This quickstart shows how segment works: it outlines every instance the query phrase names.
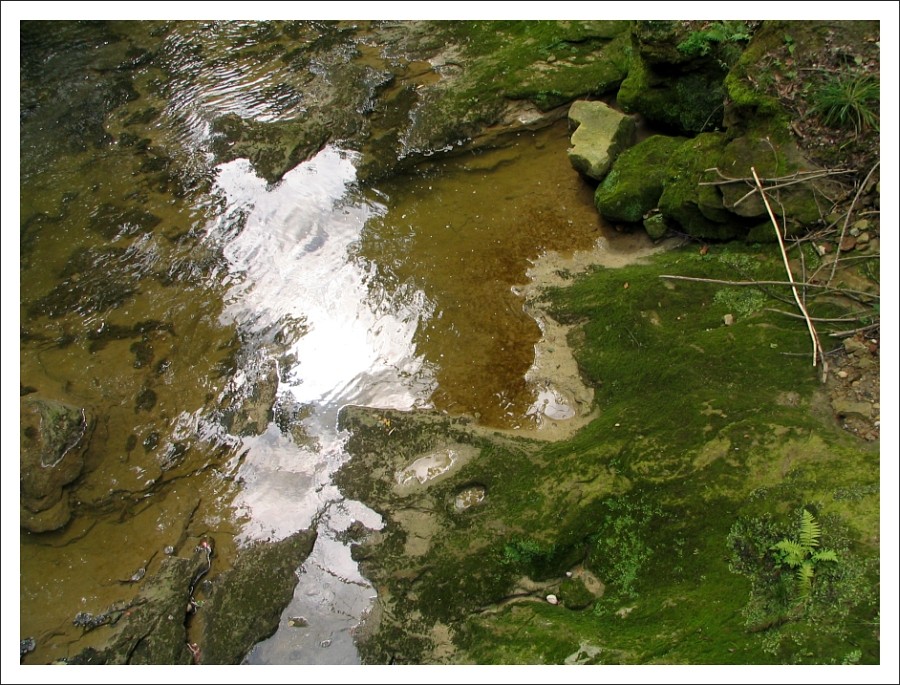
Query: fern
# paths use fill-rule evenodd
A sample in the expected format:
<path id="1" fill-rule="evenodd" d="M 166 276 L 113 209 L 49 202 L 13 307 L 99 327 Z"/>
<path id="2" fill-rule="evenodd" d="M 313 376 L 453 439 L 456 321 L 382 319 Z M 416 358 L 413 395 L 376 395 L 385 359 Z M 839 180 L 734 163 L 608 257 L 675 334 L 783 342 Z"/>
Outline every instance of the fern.
<path id="1" fill-rule="evenodd" d="M 832 550 L 823 550 L 814 554 L 813 554 L 811 558 L 813 562 L 826 561 L 830 561 L 837 562 L 838 560 L 836 553 Z"/>
<path id="2" fill-rule="evenodd" d="M 781 563 L 786 564 L 792 568 L 798 567 L 807 556 L 807 550 L 797 542 L 792 540 L 782 540 L 772 547 L 782 553 L 779 555 Z"/>
<path id="3" fill-rule="evenodd" d="M 795 570 L 796 587 L 801 598 L 806 598 L 811 594 L 817 563 L 825 561 L 838 562 L 837 554 L 832 550 L 816 550 L 820 544 L 821 532 L 821 525 L 808 510 L 803 509 L 801 519 L 798 540 L 783 539 L 770 548 L 775 551 L 778 562 Z"/>
<path id="4" fill-rule="evenodd" d="M 800 544 L 804 549 L 810 552 L 819 545 L 819 541 L 821 534 L 821 527 L 810 512 L 804 508 L 802 514 L 802 518 L 799 536 Z"/>
<path id="5" fill-rule="evenodd" d="M 801 597 L 808 597 L 812 588 L 812 581 L 815 574 L 813 564 L 811 560 L 804 560 L 799 566 L 796 571 L 796 578 L 798 590 Z"/>

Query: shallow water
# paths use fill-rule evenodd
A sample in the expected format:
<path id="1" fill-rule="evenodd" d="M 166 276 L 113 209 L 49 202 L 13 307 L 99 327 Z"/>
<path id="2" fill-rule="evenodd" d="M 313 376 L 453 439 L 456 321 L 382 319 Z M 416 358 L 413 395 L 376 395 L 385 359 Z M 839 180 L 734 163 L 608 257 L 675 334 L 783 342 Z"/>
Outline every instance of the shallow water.
<path id="1" fill-rule="evenodd" d="M 21 216 L 21 383 L 41 396 L 83 407 L 95 421 L 81 477 L 68 488 L 74 515 L 58 532 L 21 534 L 21 637 L 35 637 L 38 647 L 25 661 L 39 664 L 71 656 L 98 642 L 102 629 L 85 635 L 71 623 L 80 610 L 97 614 L 136 595 L 141 583 L 128 580 L 141 568 L 152 574 L 166 554 L 190 549 L 202 535 L 215 537 L 218 552 L 208 579 L 227 568 L 239 548 L 253 540 L 277 540 L 313 524 L 320 534 L 277 633 L 251 651 L 248 663 L 356 663 L 352 632 L 375 595 L 339 537 L 354 521 L 380 528 L 379 514 L 342 497 L 331 477 L 346 459 L 336 413 L 346 404 L 405 409 L 420 407 L 473 415 L 484 425 L 517 430 L 543 430 L 545 418 L 564 423 L 577 413 L 566 393 L 532 374 L 542 327 L 525 309 L 529 270 L 542 254 L 608 245 L 616 236 L 600 225 L 588 186 L 568 164 L 566 124 L 511 136 L 504 148 L 441 159 L 372 187 L 356 181 L 357 151 L 330 145 L 270 185 L 242 158 L 213 167 L 208 150 L 212 120 L 225 112 L 268 122 L 303 111 L 305 77 L 267 54 L 274 40 L 263 24 L 138 24 L 63 25 L 51 38 L 30 30 L 24 39 Z M 373 61 L 373 46 L 355 52 L 338 50 L 345 60 Z M 76 111 L 88 98 L 100 113 Z"/>

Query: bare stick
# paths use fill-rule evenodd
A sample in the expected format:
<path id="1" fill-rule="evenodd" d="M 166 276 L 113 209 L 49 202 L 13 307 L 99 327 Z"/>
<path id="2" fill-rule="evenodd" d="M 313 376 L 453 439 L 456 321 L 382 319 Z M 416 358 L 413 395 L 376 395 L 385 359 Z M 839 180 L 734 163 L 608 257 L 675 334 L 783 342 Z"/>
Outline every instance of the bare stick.
<path id="1" fill-rule="evenodd" d="M 674 280 L 679 280 L 697 282 L 702 282 L 734 286 L 757 287 L 764 285 L 772 285 L 789 286 L 794 287 L 797 283 L 790 281 L 735 281 L 676 275 L 659 275 L 659 278 Z M 809 283 L 804 283 L 803 286 L 809 288 L 819 288 L 835 293 L 848 295 L 853 294 L 875 299 L 879 299 L 879 295 L 863 291 L 837 288 L 833 288 L 825 284 Z"/>
<path id="2" fill-rule="evenodd" d="M 831 337 L 840 338 L 852 336 L 858 333 L 876 329 L 880 327 L 880 323 L 874 323 L 862 327 L 851 330 L 835 332 L 830 334 Z"/>
<path id="3" fill-rule="evenodd" d="M 766 187 L 766 189 L 770 190 L 777 187 L 825 177 L 835 175 L 852 173 L 856 170 L 839 168 L 837 169 L 829 169 L 810 171 L 799 171 L 793 174 L 765 179 L 766 183 L 775 183 L 776 185 Z M 701 186 L 710 185 L 724 185 L 742 182 L 750 185 L 754 183 L 752 177 L 730 177 L 724 174 L 717 167 L 714 167 L 703 170 L 706 172 L 714 172 L 722 179 L 718 181 L 710 181 L 700 182 L 697 184 Z"/>
<path id="4" fill-rule="evenodd" d="M 777 220 L 771 208 L 768 198 L 758 177 L 755 168 L 751 165 L 751 171 L 775 230 L 788 278 L 792 285 L 792 291 L 798 307 L 805 319 L 811 338 L 813 346 L 813 357 L 812 366 L 817 366 L 819 353 L 822 353 L 821 359 L 822 363 L 822 382 L 827 378 L 828 365 L 815 327 L 811 320 L 794 281 L 783 239 Z"/>
<path id="5" fill-rule="evenodd" d="M 858 316 L 853 316 L 837 318 L 830 318 L 810 317 L 811 320 L 815 322 L 826 323 L 846 323 L 865 320 L 867 312 L 860 312 Z M 786 311 L 775 308 L 766 308 L 765 311 L 769 311 L 774 313 L 778 313 L 792 318 L 803 319 L 804 317 L 800 314 Z"/>
<path id="6" fill-rule="evenodd" d="M 842 229 L 838 243 L 838 248 L 835 254 L 835 258 L 832 264 L 832 268 L 831 273 L 827 282 L 830 284 L 834 277 L 839 259 L 840 247 L 845 237 L 846 231 L 854 208 L 859 198 L 869 179 L 876 169 L 881 164 L 879 159 L 873 166 L 859 187 L 856 193 L 848 211 Z"/>

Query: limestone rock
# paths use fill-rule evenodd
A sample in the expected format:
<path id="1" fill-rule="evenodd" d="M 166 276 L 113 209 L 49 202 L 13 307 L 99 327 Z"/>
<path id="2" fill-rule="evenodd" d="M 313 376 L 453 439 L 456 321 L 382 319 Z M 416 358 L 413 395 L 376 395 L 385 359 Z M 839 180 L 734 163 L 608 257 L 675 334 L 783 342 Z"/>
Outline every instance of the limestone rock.
<path id="1" fill-rule="evenodd" d="M 571 136 L 571 145 L 568 154 L 573 167 L 581 173 L 596 180 L 602 180 L 609 171 L 613 162 L 622 151 L 633 143 L 635 132 L 635 122 L 632 118 L 599 101 L 575 101 L 569 109 L 570 125 L 576 127 Z"/>

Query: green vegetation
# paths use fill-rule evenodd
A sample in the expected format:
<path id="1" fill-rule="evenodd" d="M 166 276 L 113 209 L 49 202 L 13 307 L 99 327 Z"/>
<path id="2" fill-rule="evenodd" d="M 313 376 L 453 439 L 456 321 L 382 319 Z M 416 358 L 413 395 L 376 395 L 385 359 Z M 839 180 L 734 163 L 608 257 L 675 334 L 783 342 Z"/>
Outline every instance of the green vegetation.
<path id="1" fill-rule="evenodd" d="M 812 105 L 808 116 L 819 116 L 824 124 L 831 127 L 845 128 L 852 127 L 857 135 L 869 129 L 879 131 L 879 116 L 880 86 L 877 78 L 866 74 L 858 75 L 850 73 L 844 73 L 813 89 L 811 95 Z"/>
<path id="2" fill-rule="evenodd" d="M 384 541 L 375 560 L 366 551 L 363 571 L 377 583 L 392 613 L 384 637 L 362 647 L 369 662 L 433 662 L 430 621 L 453 626 L 454 659 L 477 663 L 752 664 L 838 662 L 860 649 L 859 663 L 877 663 L 875 582 L 878 552 L 860 534 L 878 524 L 878 452 L 862 448 L 809 405 L 817 382 L 806 355 L 808 343 L 804 323 L 761 310 L 749 312 L 728 327 L 721 320 L 729 309 L 716 299 L 720 284 L 665 281 L 658 274 L 731 278 L 738 272 L 778 281 L 782 267 L 770 246 L 734 246 L 700 255 L 695 249 L 664 252 L 647 264 L 591 271 L 546 294 L 557 318 L 574 326 L 571 338 L 584 379 L 593 386 L 600 417 L 567 441 L 545 444 L 486 435 L 468 440 L 482 449 L 452 477 L 432 485 L 417 499 L 398 500 L 369 483 L 376 468 L 404 448 L 385 436 L 383 451 L 360 426 L 351 427 L 353 458 L 340 474 L 341 489 L 380 511 L 427 511 L 439 521 L 421 557 L 403 556 L 402 545 L 415 528 Z M 833 550 L 840 562 L 817 561 L 809 599 L 799 601 L 795 570 L 780 562 L 775 546 L 781 541 L 810 539 L 774 517 L 803 503 L 822 525 L 819 549 Z M 460 487 L 474 482 L 486 487 L 484 503 L 460 513 L 447 506 Z M 581 564 L 606 586 L 593 599 L 565 574 Z M 413 418 L 396 414 L 390 424 L 402 435 Z M 543 585 L 529 597 L 522 577 Z M 555 590 L 562 606 L 551 606 L 542 597 Z M 440 429 L 430 424 L 428 434 L 440 439 Z M 448 425 L 448 439 L 463 436 Z"/>
<path id="3" fill-rule="evenodd" d="M 654 518 L 660 514 L 658 506 L 642 498 L 636 500 L 626 497 L 615 497 L 604 501 L 603 517 L 599 523 L 598 530 L 591 538 L 591 547 L 588 556 L 588 566 L 608 582 L 608 589 L 625 598 L 637 598 L 636 584 L 641 577 L 653 553 L 647 542 Z"/>
<path id="4" fill-rule="evenodd" d="M 728 20 L 723 22 L 711 22 L 703 29 L 691 32 L 688 36 L 676 46 L 679 51 L 689 56 L 706 56 L 713 50 L 714 46 L 726 43 L 747 42 L 752 35 L 745 21 Z"/>
<path id="5" fill-rule="evenodd" d="M 757 635 L 763 650 L 783 660 L 794 660 L 805 663 L 835 663 L 836 654 L 846 654 L 842 662 L 857 663 L 863 656 L 862 644 L 867 654 L 866 635 L 876 634 L 878 621 L 877 559 L 862 557 L 860 548 L 851 540 L 851 532 L 840 518 L 832 514 L 827 517 L 824 531 L 816 517 L 804 506 L 794 515 L 794 523 L 789 528 L 767 513 L 760 516 L 738 518 L 728 535 L 729 565 L 732 571 L 749 579 L 751 587 L 747 604 L 742 611 L 750 634 Z M 820 538 L 827 541 L 830 549 L 820 549 Z"/>
<path id="6" fill-rule="evenodd" d="M 797 590 L 800 597 L 805 598 L 810 594 L 816 566 L 821 562 L 828 561 L 837 562 L 838 558 L 833 550 L 818 550 L 821 533 L 821 527 L 809 510 L 803 509 L 798 539 L 783 539 L 773 546 L 779 562 L 795 570 L 796 574 Z"/>

